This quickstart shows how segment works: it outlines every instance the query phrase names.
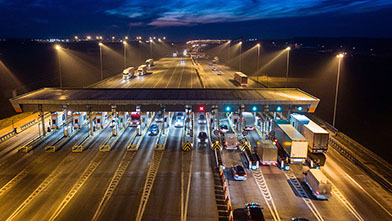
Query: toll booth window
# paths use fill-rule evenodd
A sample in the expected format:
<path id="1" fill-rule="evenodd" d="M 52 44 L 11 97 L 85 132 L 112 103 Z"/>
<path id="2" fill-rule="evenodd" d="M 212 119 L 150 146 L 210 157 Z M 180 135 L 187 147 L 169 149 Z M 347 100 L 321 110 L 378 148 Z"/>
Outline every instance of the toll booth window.
<path id="1" fill-rule="evenodd" d="M 97 119 L 97 123 L 99 124 L 100 123 L 100 119 Z"/>
<path id="2" fill-rule="evenodd" d="M 56 124 L 56 120 L 53 119 L 52 122 L 53 126 L 54 125 Z"/>
<path id="3" fill-rule="evenodd" d="M 78 124 L 78 119 L 75 119 L 75 124 Z"/>

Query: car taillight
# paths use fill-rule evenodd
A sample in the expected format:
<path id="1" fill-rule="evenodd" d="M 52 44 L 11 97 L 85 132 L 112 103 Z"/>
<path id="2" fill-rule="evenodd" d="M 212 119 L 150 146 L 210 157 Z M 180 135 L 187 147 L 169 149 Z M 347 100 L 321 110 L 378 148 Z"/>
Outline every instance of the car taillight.
<path id="1" fill-rule="evenodd" d="M 331 190 L 330 194 L 332 195 L 333 193 Z"/>
<path id="2" fill-rule="evenodd" d="M 266 164 L 263 160 L 262 165 L 266 165 Z"/>
<path id="3" fill-rule="evenodd" d="M 247 177 L 247 174 L 243 175 L 246 177 Z"/>
<path id="4" fill-rule="evenodd" d="M 238 177 L 238 174 L 235 174 L 235 177 Z"/>
<path id="5" fill-rule="evenodd" d="M 317 190 L 316 193 L 316 195 L 319 195 L 320 194 Z"/>

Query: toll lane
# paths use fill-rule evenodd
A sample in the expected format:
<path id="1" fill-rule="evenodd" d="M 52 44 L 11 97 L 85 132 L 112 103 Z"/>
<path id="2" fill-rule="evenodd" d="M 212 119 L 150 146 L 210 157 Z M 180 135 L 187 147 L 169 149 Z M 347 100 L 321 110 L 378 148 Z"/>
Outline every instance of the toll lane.
<path id="1" fill-rule="evenodd" d="M 166 145 L 163 156 L 160 162 L 158 171 L 150 193 L 144 213 L 142 217 L 147 220 L 158 219 L 161 217 L 165 217 L 170 220 L 175 220 L 181 218 L 181 198 L 184 194 L 181 190 L 181 184 L 183 177 L 182 171 L 188 162 L 183 162 L 183 154 L 181 148 L 182 143 L 183 127 L 175 127 L 175 116 L 172 121 L 170 132 Z M 163 198 L 166 203 L 161 203 Z"/>
<path id="2" fill-rule="evenodd" d="M 195 121 L 195 129 L 194 133 L 195 139 L 193 154 L 193 163 L 191 180 L 189 198 L 189 202 L 187 210 L 187 219 L 192 220 L 218 220 L 218 210 L 216 201 L 215 197 L 214 178 L 212 170 L 215 169 L 215 165 L 212 162 L 212 152 L 210 148 L 210 141 L 207 142 L 207 144 L 201 144 L 198 140 L 197 135 L 198 137 L 199 132 L 204 132 L 209 133 L 208 129 L 206 124 L 200 124 Z M 198 114 L 195 115 L 197 120 L 198 118 Z"/>
<path id="3" fill-rule="evenodd" d="M 45 176 L 38 185 L 35 185 L 36 189 L 26 193 L 31 193 L 28 199 L 30 198 L 24 206 L 19 213 L 15 214 L 14 217 L 19 219 L 40 220 L 44 219 L 48 220 L 51 215 L 52 215 L 68 193 L 69 191 L 98 152 L 98 147 L 107 137 L 111 135 L 111 131 L 109 127 L 106 127 L 102 132 L 91 138 L 91 141 L 87 143 L 88 145 L 82 153 L 71 153 L 70 146 L 67 150 L 68 154 L 61 162 L 57 161 L 51 161 L 49 162 L 55 166 L 53 168 L 48 166 L 41 168 L 38 174 L 45 174 Z M 54 153 L 46 153 L 54 155 L 63 151 L 61 151 Z"/>
<path id="4" fill-rule="evenodd" d="M 127 168 L 118 185 L 108 202 L 106 208 L 104 208 L 99 219 L 104 220 L 135 220 L 139 205 L 142 191 L 144 186 L 148 169 L 149 163 L 150 163 L 154 147 L 155 141 L 157 138 L 156 136 L 152 136 L 146 135 L 141 142 L 140 146 L 131 162 Z"/>

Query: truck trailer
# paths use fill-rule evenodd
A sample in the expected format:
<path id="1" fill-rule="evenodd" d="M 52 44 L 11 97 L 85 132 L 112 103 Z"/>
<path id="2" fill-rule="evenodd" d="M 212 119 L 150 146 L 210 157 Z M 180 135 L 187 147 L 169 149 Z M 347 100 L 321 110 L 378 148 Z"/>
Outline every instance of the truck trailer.
<path id="1" fill-rule="evenodd" d="M 272 141 L 268 140 L 261 140 L 261 142 L 258 142 L 257 145 L 257 153 L 259 156 L 261 165 L 277 165 L 278 148 L 274 145 Z"/>
<path id="2" fill-rule="evenodd" d="M 328 199 L 332 197 L 332 186 L 330 182 L 324 174 L 318 169 L 309 169 L 308 171 L 303 174 L 303 179 L 304 181 L 308 186 L 312 192 L 313 195 L 318 199 Z"/>
<path id="3" fill-rule="evenodd" d="M 288 159 L 289 163 L 304 163 L 307 156 L 307 151 L 308 143 L 305 137 L 302 136 L 288 121 L 282 120 L 274 120 L 272 124 L 272 129 L 271 133 L 280 148 L 281 148 L 286 152 Z"/>
<path id="4" fill-rule="evenodd" d="M 313 153 L 323 153 L 327 152 L 328 148 L 329 133 L 318 125 L 305 116 L 300 114 L 290 114 L 290 121 L 291 125 L 297 129 L 306 139 L 308 142 L 309 147 L 309 151 Z"/>
<path id="5" fill-rule="evenodd" d="M 133 67 L 129 67 L 123 70 L 123 79 L 129 79 L 133 77 L 135 72 L 135 68 Z"/>

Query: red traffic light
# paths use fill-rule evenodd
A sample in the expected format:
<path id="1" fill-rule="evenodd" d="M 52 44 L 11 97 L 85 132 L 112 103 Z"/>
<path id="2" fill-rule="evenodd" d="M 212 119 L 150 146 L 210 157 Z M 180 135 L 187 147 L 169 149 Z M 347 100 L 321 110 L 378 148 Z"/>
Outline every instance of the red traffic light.
<path id="1" fill-rule="evenodd" d="M 199 110 L 200 112 L 204 112 L 205 111 L 205 107 L 203 106 L 199 106 Z"/>

